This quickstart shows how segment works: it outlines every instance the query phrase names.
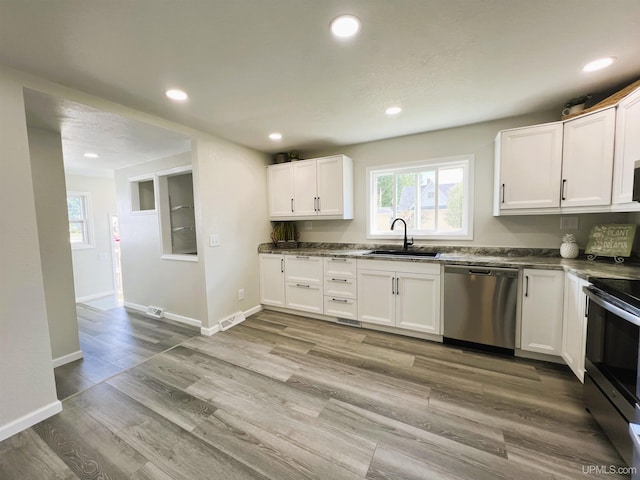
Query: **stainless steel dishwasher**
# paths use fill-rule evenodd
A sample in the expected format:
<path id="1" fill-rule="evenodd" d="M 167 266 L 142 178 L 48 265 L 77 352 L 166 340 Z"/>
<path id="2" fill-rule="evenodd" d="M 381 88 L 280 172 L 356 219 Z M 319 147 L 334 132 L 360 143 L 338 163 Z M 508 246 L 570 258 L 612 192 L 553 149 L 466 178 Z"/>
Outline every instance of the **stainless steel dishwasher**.
<path id="1" fill-rule="evenodd" d="M 449 343 L 471 342 L 483 346 L 489 346 L 496 351 L 512 354 L 515 347 L 515 338 L 518 270 L 509 268 L 492 268 L 477 266 L 460 266 L 446 265 L 444 277 L 444 342 Z"/>

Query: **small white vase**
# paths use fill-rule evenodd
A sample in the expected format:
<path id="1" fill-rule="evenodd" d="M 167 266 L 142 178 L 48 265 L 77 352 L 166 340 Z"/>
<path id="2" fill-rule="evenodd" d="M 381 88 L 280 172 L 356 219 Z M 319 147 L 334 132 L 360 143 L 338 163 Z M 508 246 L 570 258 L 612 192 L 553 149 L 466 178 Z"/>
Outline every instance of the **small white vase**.
<path id="1" fill-rule="evenodd" d="M 562 258 L 572 259 L 577 257 L 579 253 L 579 248 L 577 244 L 578 243 L 562 242 L 560 249 L 560 254 Z"/>

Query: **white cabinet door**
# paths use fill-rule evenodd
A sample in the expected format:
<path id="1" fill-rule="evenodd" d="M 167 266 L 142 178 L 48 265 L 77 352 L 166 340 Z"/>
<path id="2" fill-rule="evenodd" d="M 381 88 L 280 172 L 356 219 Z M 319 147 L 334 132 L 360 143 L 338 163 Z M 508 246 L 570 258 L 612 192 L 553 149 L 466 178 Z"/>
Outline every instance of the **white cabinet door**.
<path id="1" fill-rule="evenodd" d="M 543 125 L 504 131 L 500 133 L 496 140 L 496 180 L 495 189 L 496 205 L 499 210 L 535 208 L 546 208 L 559 207 L 560 191 L 559 181 L 562 161 L 562 123 L 558 122 Z"/>
<path id="2" fill-rule="evenodd" d="M 550 270 L 524 269 L 524 280 L 522 304 L 521 350 L 561 356 L 563 324 L 563 305 L 564 271 Z"/>
<path id="3" fill-rule="evenodd" d="M 299 162 L 292 162 L 293 170 L 294 194 L 294 216 L 312 216 L 317 215 L 317 186 L 316 161 L 301 161 Z"/>
<path id="4" fill-rule="evenodd" d="M 634 162 L 640 158 L 640 89 L 638 89 L 618 103 L 616 116 L 615 139 L 612 200 L 612 204 L 628 203 L 632 201 L 632 195 L 634 172 Z"/>
<path id="5" fill-rule="evenodd" d="M 269 206 L 269 214 L 270 218 L 289 217 L 293 215 L 293 200 L 294 196 L 293 185 L 293 171 L 290 163 L 287 164 L 273 165 L 267 167 Z"/>
<path id="6" fill-rule="evenodd" d="M 320 284 L 296 283 L 286 282 L 286 307 L 293 309 L 319 314 L 323 314 L 323 297 L 322 288 Z"/>
<path id="7" fill-rule="evenodd" d="M 261 304 L 281 307 L 285 306 L 284 258 L 284 256 L 277 254 L 260 254 L 259 258 L 260 276 L 260 300 Z"/>
<path id="8" fill-rule="evenodd" d="M 368 270 L 358 270 L 357 282 L 358 288 L 358 321 L 373 323 L 395 327 L 395 272 Z"/>
<path id="9" fill-rule="evenodd" d="M 564 122 L 563 160 L 562 167 L 561 207 L 608 205 L 611 203 L 611 183 L 613 167 L 613 158 L 615 123 L 615 107 Z"/>
<path id="10" fill-rule="evenodd" d="M 397 272 L 396 277 L 396 327 L 435 334 L 440 334 L 440 276 Z"/>
<path id="11" fill-rule="evenodd" d="M 314 256 L 307 256 L 285 255 L 285 281 L 293 283 L 311 284 L 320 285 L 323 277 L 322 258 Z"/>
<path id="12" fill-rule="evenodd" d="M 317 160 L 317 182 L 318 212 L 319 216 L 328 215 L 342 215 L 344 211 L 343 167 L 343 155 L 322 158 Z"/>
<path id="13" fill-rule="evenodd" d="M 589 283 L 572 274 L 567 274 L 565 281 L 565 292 L 563 328 L 562 356 L 568 365 L 581 382 L 584 382 L 585 364 L 585 351 L 587 320 L 585 316 L 586 296 L 581 289 Z"/>

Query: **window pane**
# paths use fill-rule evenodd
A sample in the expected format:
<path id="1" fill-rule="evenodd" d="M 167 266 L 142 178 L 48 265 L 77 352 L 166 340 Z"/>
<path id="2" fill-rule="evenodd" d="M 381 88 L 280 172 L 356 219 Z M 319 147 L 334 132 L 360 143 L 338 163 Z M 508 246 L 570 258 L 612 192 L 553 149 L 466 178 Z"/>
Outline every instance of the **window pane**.
<path id="1" fill-rule="evenodd" d="M 84 218 L 83 203 L 83 198 L 79 196 L 67 196 L 68 215 L 70 220 L 76 219 L 80 219 Z"/>
<path id="2" fill-rule="evenodd" d="M 375 231 L 388 231 L 394 215 L 393 210 L 393 175 L 377 175 L 375 178 L 375 194 L 374 225 Z"/>
<path id="3" fill-rule="evenodd" d="M 405 174 L 400 174 L 396 176 L 396 193 L 397 197 L 396 210 L 396 216 L 402 218 L 406 221 L 408 230 L 416 228 L 417 193 L 416 190 L 416 173 L 409 173 Z"/>
<path id="4" fill-rule="evenodd" d="M 436 177 L 435 171 L 431 170 L 432 171 L 424 171 L 420 173 L 420 222 L 419 229 L 432 231 L 436 229 L 435 217 Z"/>
<path id="5" fill-rule="evenodd" d="M 438 207 L 438 231 L 453 231 L 462 229 L 463 203 L 464 184 L 463 186 L 464 170 L 461 166 L 456 168 L 443 168 L 439 170 Z"/>
<path id="6" fill-rule="evenodd" d="M 70 239 L 71 243 L 85 243 L 85 237 L 84 222 L 70 222 L 69 225 Z"/>

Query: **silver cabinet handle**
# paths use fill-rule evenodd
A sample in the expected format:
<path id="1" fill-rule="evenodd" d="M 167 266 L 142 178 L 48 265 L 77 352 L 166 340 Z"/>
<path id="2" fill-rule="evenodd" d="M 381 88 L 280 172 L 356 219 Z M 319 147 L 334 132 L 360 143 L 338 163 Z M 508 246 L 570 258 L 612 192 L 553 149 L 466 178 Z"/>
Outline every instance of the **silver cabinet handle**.
<path id="1" fill-rule="evenodd" d="M 331 298 L 332 301 L 334 302 L 343 303 L 347 304 L 348 302 L 348 300 L 344 299 Z"/>
<path id="2" fill-rule="evenodd" d="M 562 200 L 566 200 L 565 189 L 567 182 L 567 180 L 565 179 L 562 180 L 561 198 Z"/>
<path id="3" fill-rule="evenodd" d="M 317 197 L 317 211 L 320 212 L 321 210 L 321 208 L 320 197 Z"/>
<path id="4" fill-rule="evenodd" d="M 297 256 L 294 258 L 304 260 L 308 260 L 311 258 L 308 256 Z"/>
<path id="5" fill-rule="evenodd" d="M 527 274 L 525 277 L 525 297 L 528 297 L 529 295 L 529 277 Z"/>
<path id="6" fill-rule="evenodd" d="M 339 282 L 346 283 L 349 281 L 347 279 L 331 278 L 331 281 L 335 282 Z"/>
<path id="7" fill-rule="evenodd" d="M 500 203 L 505 203 L 505 184 L 503 183 L 501 188 L 502 190 L 502 202 Z"/>
<path id="8" fill-rule="evenodd" d="M 392 277 L 391 279 L 392 293 L 393 294 L 395 294 L 395 278 Z"/>
<path id="9" fill-rule="evenodd" d="M 345 262 L 348 260 L 345 258 L 337 258 L 333 257 L 332 259 L 331 257 L 331 261 L 340 262 Z"/>
<path id="10" fill-rule="evenodd" d="M 396 295 L 399 295 L 399 278 L 396 278 Z"/>
<path id="11" fill-rule="evenodd" d="M 294 210 L 294 200 L 295 199 L 291 198 L 291 211 L 293 214 Z"/>
<path id="12" fill-rule="evenodd" d="M 298 283 L 297 282 L 296 287 L 306 288 L 310 288 L 310 285 L 308 284 L 300 284 Z"/>
<path id="13" fill-rule="evenodd" d="M 284 273 L 284 258 L 281 258 L 281 273 Z"/>

